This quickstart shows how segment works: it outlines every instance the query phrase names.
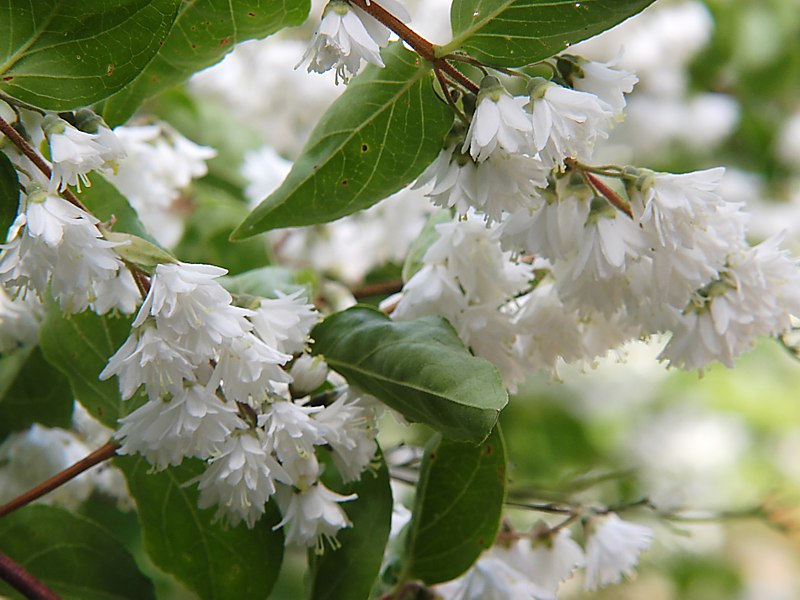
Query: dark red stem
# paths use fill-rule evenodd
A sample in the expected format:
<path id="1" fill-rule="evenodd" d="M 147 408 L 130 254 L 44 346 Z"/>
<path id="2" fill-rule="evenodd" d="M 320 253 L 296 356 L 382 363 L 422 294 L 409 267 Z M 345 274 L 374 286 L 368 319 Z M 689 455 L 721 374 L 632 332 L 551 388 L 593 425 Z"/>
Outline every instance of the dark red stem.
<path id="1" fill-rule="evenodd" d="M 38 580 L 32 576 L 29 572 L 6 555 L 0 552 L 0 578 L 27 598 L 33 600 L 60 600 L 60 597 Z"/>

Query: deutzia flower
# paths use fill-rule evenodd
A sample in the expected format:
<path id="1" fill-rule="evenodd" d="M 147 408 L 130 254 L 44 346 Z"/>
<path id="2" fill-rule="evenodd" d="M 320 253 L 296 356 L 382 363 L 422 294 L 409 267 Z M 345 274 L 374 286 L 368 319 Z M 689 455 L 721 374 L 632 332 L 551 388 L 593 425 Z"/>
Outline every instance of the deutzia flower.
<path id="1" fill-rule="evenodd" d="M 308 60 L 308 71 L 323 73 L 335 67 L 337 78 L 346 82 L 359 71 L 362 61 L 382 67 L 384 66 L 379 49 L 387 45 L 389 37 L 388 29 L 366 13 L 342 0 L 331 0 L 325 8 L 322 20 L 313 40 L 303 56 L 298 66 Z M 408 15 L 399 3 L 385 0 L 380 4 L 402 20 L 409 21 Z"/>
<path id="2" fill-rule="evenodd" d="M 634 85 L 638 82 L 638 78 L 635 74 L 621 69 L 613 68 L 611 64 L 587 60 L 577 57 L 564 57 L 573 60 L 574 67 L 570 74 L 571 83 L 573 88 L 579 91 L 591 93 L 610 106 L 617 120 L 622 117 L 626 104 L 625 95 L 632 92 Z"/>
<path id="3" fill-rule="evenodd" d="M 216 518 L 224 517 L 233 526 L 244 520 L 249 527 L 253 527 L 256 521 L 264 512 L 267 501 L 276 491 L 276 482 L 291 483 L 290 477 L 272 456 L 262 436 L 256 431 L 240 430 L 229 436 L 216 456 L 210 460 L 206 470 L 200 477 L 198 486 L 200 493 L 198 504 L 200 508 L 207 508 L 218 504 Z"/>
<path id="4" fill-rule="evenodd" d="M 523 108 L 527 101 L 525 97 L 513 97 L 505 90 L 496 77 L 486 76 L 481 83 L 477 106 L 464 141 L 462 152 L 469 151 L 473 158 L 480 162 L 485 160 L 498 148 L 510 153 L 522 152 L 528 148 L 528 135 L 532 129 L 532 125 Z"/>
<path id="5" fill-rule="evenodd" d="M 593 94 L 570 89 L 539 78 L 533 78 L 529 84 L 530 101 L 526 108 L 531 113 L 532 125 L 532 139 L 534 147 L 543 162 L 548 165 L 562 167 L 566 158 L 586 159 L 590 157 L 596 139 L 608 137 L 605 130 L 613 120 L 613 114 L 610 107 Z"/>
<path id="6" fill-rule="evenodd" d="M 172 337 L 175 344 L 186 349 L 194 356 L 200 359 L 206 359 L 212 356 L 216 347 L 223 341 L 242 336 L 253 327 L 245 318 L 253 313 L 249 310 L 232 306 L 232 296 L 215 279 L 225 274 L 226 270 L 216 266 L 178 262 L 171 264 L 158 264 L 151 280 L 151 287 L 132 326 L 139 327 L 150 317 L 154 318 L 158 329 L 163 331 L 166 338 Z"/>
<path id="7" fill-rule="evenodd" d="M 50 148 L 50 155 L 53 165 L 48 192 L 63 191 L 69 185 L 76 185 L 80 191 L 80 184 L 91 186 L 88 173 L 95 170 L 111 170 L 116 161 L 124 157 L 124 151 L 115 136 L 103 125 L 98 128 L 98 133 L 92 134 L 77 129 L 57 116 L 49 114 L 45 118 L 43 126 L 47 135 Z"/>
<path id="8" fill-rule="evenodd" d="M 375 398 L 361 396 L 350 388 L 333 403 L 316 416 L 316 420 L 326 428 L 324 435 L 327 442 L 332 448 L 334 461 L 344 482 L 358 480 L 377 452 L 375 437 L 377 433 L 376 416 L 370 404 L 376 402 Z"/>
<path id="9" fill-rule="evenodd" d="M 105 240 L 97 226 L 98 219 L 60 197 L 40 190 L 32 190 L 24 200 L 21 210 L 9 231 L 9 238 L 0 257 L 0 280 L 17 289 L 32 289 L 41 297 L 46 293 L 47 287 L 65 311 L 74 313 L 83 311 L 94 299 L 94 286 L 101 281 L 115 278 L 123 264 L 113 248 L 120 244 Z"/>
<path id="10" fill-rule="evenodd" d="M 322 550 L 323 538 L 335 547 L 335 537 L 339 530 L 353 526 L 346 514 L 338 504 L 358 498 L 355 494 L 345 496 L 335 493 L 320 482 L 299 493 L 291 488 L 281 488 L 276 497 L 284 518 L 274 529 L 286 526 L 285 537 L 285 545 L 316 546 L 318 552 Z"/>
<path id="11" fill-rule="evenodd" d="M 292 378 L 291 391 L 293 396 L 298 397 L 309 394 L 315 390 L 326 381 L 329 371 L 327 363 L 320 357 L 313 357 L 308 354 L 301 354 L 292 364 L 290 370 L 290 374 Z"/>
<path id="12" fill-rule="evenodd" d="M 304 348 L 311 329 L 320 319 L 319 314 L 312 304 L 307 303 L 303 290 L 299 290 L 290 294 L 277 293 L 277 298 L 271 299 L 262 299 L 260 305 L 250 317 L 255 333 L 269 346 L 283 353 L 290 354 L 301 352 Z"/>
<path id="13" fill-rule="evenodd" d="M 527 556 L 527 561 L 529 565 L 528 575 L 530 579 L 555 597 L 561 581 L 569 579 L 577 567 L 583 567 L 585 562 L 583 549 L 573 540 L 568 529 L 563 529 L 556 533 L 539 536 L 531 542 L 519 540 L 519 544 L 526 544 Z"/>
<path id="14" fill-rule="evenodd" d="M 650 527 L 621 520 L 614 512 L 592 518 L 587 525 L 588 537 L 586 544 L 586 561 L 585 590 L 593 591 L 601 587 L 620 582 L 623 576 L 631 576 L 642 552 L 649 548 L 653 538 L 653 531 Z"/>
<path id="15" fill-rule="evenodd" d="M 690 304 L 676 319 L 672 337 L 659 358 L 670 360 L 670 364 L 690 369 L 701 369 L 715 359 L 732 368 L 734 358 L 752 347 L 756 337 L 763 335 L 776 335 L 791 328 L 790 315 L 800 314 L 800 267 L 797 260 L 789 258 L 787 251 L 779 248 L 781 236 L 777 235 L 752 248 L 742 250 L 729 257 L 728 264 L 720 277 L 696 292 Z"/>
<path id="16" fill-rule="evenodd" d="M 235 404 L 222 402 L 208 387 L 197 384 L 187 383 L 173 398 L 150 400 L 135 411 L 119 420 L 121 427 L 114 436 L 122 441 L 118 453 L 123 455 L 140 453 L 157 469 L 180 464 L 185 457 L 192 456 L 207 458 L 230 437 L 231 432 L 244 426 L 244 422 L 239 418 Z"/>

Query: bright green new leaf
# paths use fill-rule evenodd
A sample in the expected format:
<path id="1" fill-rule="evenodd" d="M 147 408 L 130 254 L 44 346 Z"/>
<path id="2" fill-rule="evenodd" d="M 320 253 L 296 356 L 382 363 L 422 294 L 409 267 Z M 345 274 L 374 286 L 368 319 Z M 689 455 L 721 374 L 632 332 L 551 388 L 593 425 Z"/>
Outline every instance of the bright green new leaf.
<path id="1" fill-rule="evenodd" d="M 28 347 L 0 356 L 0 441 L 13 432 L 26 429 L 35 423 L 48 427 L 57 427 L 68 428 L 71 424 L 73 408 L 73 397 L 68 381 L 62 374 L 46 361 L 38 347 Z"/>
<path id="2" fill-rule="evenodd" d="M 150 62 L 166 38 L 182 0 L 0 0 L 0 38 L 3 42 L 0 51 L 0 90 L 20 99 L 45 109 L 62 111 L 71 110 L 97 102 L 117 92 L 139 75 Z"/>
<path id="3" fill-rule="evenodd" d="M 312 331 L 311 336 L 315 341 L 311 352 L 323 356 L 330 366 L 344 376 L 348 381 L 380 399 L 412 421 L 421 421 L 440 431 L 447 437 L 478 443 L 485 439 L 495 425 L 499 412 L 509 399 L 496 368 L 487 361 L 471 355 L 449 323 L 441 317 L 431 316 L 407 322 L 395 322 L 378 310 L 365 306 L 357 306 L 328 317 Z"/>
<path id="4" fill-rule="evenodd" d="M 216 63 L 238 43 L 250 39 L 265 37 L 287 26 L 298 25 L 306 19 L 310 6 L 310 0 L 207 0 L 195 0 L 191 2 L 184 2 L 168 38 L 151 63 L 132 84 L 107 101 L 104 107 L 103 115 L 106 121 L 115 125 L 126 121 L 145 99 L 185 80 L 194 73 Z"/>
<path id="5" fill-rule="evenodd" d="M 2 551 L 65 600 L 155 600 L 154 586 L 139 570 L 132 556 L 114 537 L 112 533 L 88 518 L 54 507 L 33 505 L 25 507 L 0 519 L 0 536 Z M 11 595 L 11 591 L 0 582 L 0 596 Z"/>
<path id="6" fill-rule="evenodd" d="M 251 213 L 233 234 L 231 239 L 240 240 L 270 229 L 328 222 L 369 207 L 409 184 L 429 165 L 442 148 L 443 141 L 452 124 L 452 111 L 434 93 L 430 66 L 397 41 L 383 52 L 385 68 L 370 66 L 354 79 L 345 92 L 323 116 L 284 183 Z"/>
<path id="7" fill-rule="evenodd" d="M 468 569 L 483 551 L 492 545 L 499 528 L 506 487 L 506 452 L 501 432 L 498 426 L 483 444 L 475 446 L 435 436 L 427 446 L 424 454 L 410 528 L 407 539 L 405 563 L 401 580 L 420 579 L 428 584 L 440 583 L 456 578 Z"/>
<path id="8" fill-rule="evenodd" d="M 47 360 L 68 378 L 74 396 L 94 416 L 109 427 L 116 428 L 118 418 L 126 415 L 135 408 L 136 398 L 123 402 L 120 398 L 117 377 L 101 382 L 98 377 L 110 358 L 124 342 L 130 331 L 130 318 L 101 316 L 89 311 L 77 315 L 65 316 L 58 310 L 58 306 L 52 302 L 40 330 L 40 345 Z"/>
<path id="9" fill-rule="evenodd" d="M 309 600 L 367 600 L 378 576 L 390 530 L 393 502 L 387 465 L 380 455 L 380 467 L 376 470 L 367 469 L 361 476 L 361 480 L 344 486 L 327 484 L 339 494 L 358 494 L 358 499 L 341 504 L 352 523 L 352 528 L 343 529 L 336 535 L 341 546 L 335 550 L 327 548 L 321 557 L 312 556 L 312 577 L 309 596 Z"/>
<path id="10" fill-rule="evenodd" d="M 17 173 L 9 158 L 4 154 L 0 152 L 0 237 L 5 241 L 5 233 L 9 228 L 13 222 L 16 216 L 19 204 L 19 199 L 20 191 Z"/>
<path id="11" fill-rule="evenodd" d="M 451 23 L 455 39 L 440 50 L 442 56 L 458 49 L 490 65 L 506 67 L 515 67 L 533 63 L 552 56 L 574 43 L 586 39 L 610 28 L 647 7 L 654 0 L 454 0 L 451 9 Z"/>
<path id="12" fill-rule="evenodd" d="M 253 599 L 267 598 L 277 578 L 283 555 L 283 533 L 272 529 L 281 519 L 273 504 L 251 530 L 243 524 L 230 528 L 214 518 L 214 509 L 199 510 L 197 503 L 199 493 L 195 484 L 189 482 L 204 471 L 203 463 L 193 460 L 185 460 L 182 465 L 153 474 L 146 460 L 140 457 L 122 457 L 114 461 L 125 473 L 129 488 L 136 502 L 148 556 L 160 569 L 175 576 L 204 600 Z"/>

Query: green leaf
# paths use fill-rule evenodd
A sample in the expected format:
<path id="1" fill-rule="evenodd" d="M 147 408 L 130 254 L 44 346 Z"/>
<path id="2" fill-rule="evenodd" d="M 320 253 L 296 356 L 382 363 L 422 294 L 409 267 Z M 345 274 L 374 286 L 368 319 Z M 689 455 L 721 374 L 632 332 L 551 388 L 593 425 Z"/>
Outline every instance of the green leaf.
<path id="1" fill-rule="evenodd" d="M 454 40 L 439 50 L 439 55 L 446 55 L 458 49 L 490 65 L 508 67 L 527 65 L 550 57 L 574 43 L 589 38 L 610 28 L 647 7 L 654 0 L 454 0 L 451 9 L 451 23 L 454 35 Z"/>
<path id="2" fill-rule="evenodd" d="M 20 99 L 45 109 L 62 111 L 71 110 L 97 102 L 117 92 L 138 76 L 153 58 L 165 40 L 177 14 L 181 0 L 0 0 L 0 38 L 3 42 L 0 52 L 0 90 Z"/>
<path id="3" fill-rule="evenodd" d="M 341 504 L 353 524 L 352 528 L 341 530 L 337 536 L 341 546 L 335 551 L 326 548 L 322 557 L 312 557 L 312 578 L 309 596 L 311 600 L 367 600 L 378 576 L 390 530 L 393 504 L 388 468 L 381 455 L 380 466 L 376 471 L 368 470 L 363 473 L 360 481 L 344 485 L 327 484 L 339 493 L 347 495 L 354 493 L 358 495 L 357 500 Z"/>
<path id="4" fill-rule="evenodd" d="M 312 297 L 314 279 L 314 274 L 303 271 L 297 271 L 283 266 L 268 266 L 232 276 L 223 277 L 218 280 L 231 294 L 259 296 L 266 298 L 277 298 L 276 291 L 287 294 L 300 290 L 304 290 L 308 299 Z"/>
<path id="5" fill-rule="evenodd" d="M 4 154 L 0 152 L 0 238 L 5 241 L 5 233 L 9 228 L 16 217 L 19 205 L 19 199 L 20 191 L 17 173 L 9 158 Z"/>
<path id="6" fill-rule="evenodd" d="M 225 600 L 235 598 L 260 599 L 268 596 L 277 578 L 283 555 L 283 533 L 271 529 L 280 521 L 280 515 L 272 503 L 253 529 L 249 529 L 243 524 L 230 528 L 219 522 L 215 522 L 213 509 L 201 510 L 197 506 L 198 492 L 195 485 L 187 483 L 202 473 L 204 466 L 200 461 L 187 460 L 179 466 L 156 473 L 150 472 L 150 465 L 142 457 L 122 457 L 114 461 L 123 471 L 137 506 L 148 556 L 160 569 L 175 576 L 204 600 Z"/>
<path id="7" fill-rule="evenodd" d="M 397 41 L 383 52 L 385 68 L 370 66 L 356 78 L 323 116 L 283 184 L 251 213 L 233 234 L 231 239 L 240 240 L 270 229 L 328 222 L 369 207 L 412 182 L 441 150 L 444 139 L 452 124 L 452 111 L 433 93 L 431 67 Z"/>
<path id="8" fill-rule="evenodd" d="M 111 357 L 126 339 L 130 331 L 130 318 L 123 317 L 101 316 L 89 311 L 76 315 L 64 316 L 55 304 L 51 303 L 40 330 L 40 345 L 47 360 L 68 378 L 74 396 L 92 414 L 107 426 L 115 429 L 117 420 L 135 409 L 136 397 L 125 402 L 121 401 L 116 377 L 103 381 L 99 381 L 99 375 Z"/>
<path id="9" fill-rule="evenodd" d="M 3 542 L 2 551 L 8 555 L 65 600 L 155 600 L 155 594 L 152 583 L 140 572 L 133 558 L 109 531 L 89 519 L 58 508 L 33 505 L 5 516 L 0 522 L 0 538 Z M 0 583 L 0 596 L 11 592 Z"/>
<path id="10" fill-rule="evenodd" d="M 0 442 L 9 434 L 26 429 L 36 422 L 47 427 L 57 427 L 68 428 L 71 424 L 74 401 L 68 380 L 57 370 L 47 362 L 38 347 L 28 347 L 0 357 Z"/>
<path id="11" fill-rule="evenodd" d="M 116 187 L 97 173 L 90 174 L 91 186 L 84 186 L 78 196 L 80 200 L 89 210 L 95 216 L 102 221 L 108 221 L 113 220 L 113 230 L 138 236 L 155 243 L 152 237 L 141 222 L 135 209 L 131 206 L 126 197 L 119 192 Z"/>
<path id="12" fill-rule="evenodd" d="M 231 244 L 229 238 L 232 231 L 248 213 L 248 206 L 243 202 L 238 200 L 222 189 L 214 187 L 204 181 L 193 185 L 191 198 L 193 206 L 191 214 L 186 220 L 186 229 L 175 252 L 183 261 L 210 264 L 223 266 L 233 273 L 251 270 L 269 263 L 267 246 L 262 239 L 247 240 L 242 246 Z"/>
<path id="13" fill-rule="evenodd" d="M 169 36 L 154 59 L 133 83 L 109 100 L 104 107 L 104 119 L 111 124 L 119 124 L 128 119 L 145 99 L 185 80 L 194 73 L 216 63 L 237 44 L 245 40 L 265 37 L 287 26 L 301 24 L 307 17 L 310 6 L 310 0 L 236 0 L 196 0 L 192 2 L 184 2 Z"/>
<path id="14" fill-rule="evenodd" d="M 423 258 L 429 248 L 435 241 L 439 239 L 439 235 L 436 229 L 437 225 L 451 221 L 453 216 L 450 210 L 442 209 L 431 214 L 425 224 L 417 239 L 413 242 L 402 268 L 402 278 L 405 283 L 418 271 L 424 266 Z"/>
<path id="15" fill-rule="evenodd" d="M 354 385 L 377 397 L 412 421 L 421 421 L 440 431 L 448 437 L 478 443 L 485 439 L 495 425 L 499 412 L 509 399 L 497 371 L 489 362 L 471 355 L 449 323 L 441 317 L 431 316 L 409 322 L 395 322 L 378 310 L 364 306 L 357 306 L 328 317 L 312 331 L 311 336 L 315 341 L 311 352 L 323 356 L 329 365 Z"/>
<path id="16" fill-rule="evenodd" d="M 420 579 L 427 584 L 436 584 L 456 578 L 468 569 L 483 551 L 492 545 L 499 528 L 506 487 L 506 451 L 502 435 L 498 426 L 483 444 L 475 446 L 434 436 L 426 448 L 422 463 L 415 504 L 407 542 L 404 575 L 401 580 Z"/>

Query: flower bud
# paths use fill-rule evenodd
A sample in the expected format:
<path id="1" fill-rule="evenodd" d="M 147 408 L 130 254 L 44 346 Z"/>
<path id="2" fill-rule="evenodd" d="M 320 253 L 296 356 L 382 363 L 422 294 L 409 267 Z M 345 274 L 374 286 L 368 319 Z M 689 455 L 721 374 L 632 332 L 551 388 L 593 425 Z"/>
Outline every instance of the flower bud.
<path id="1" fill-rule="evenodd" d="M 295 360 L 290 369 L 290 374 L 293 378 L 293 382 L 291 385 L 291 392 L 294 397 L 299 397 L 307 395 L 316 389 L 325 382 L 328 374 L 328 365 L 321 357 L 312 357 L 307 354 L 303 354 Z"/>

